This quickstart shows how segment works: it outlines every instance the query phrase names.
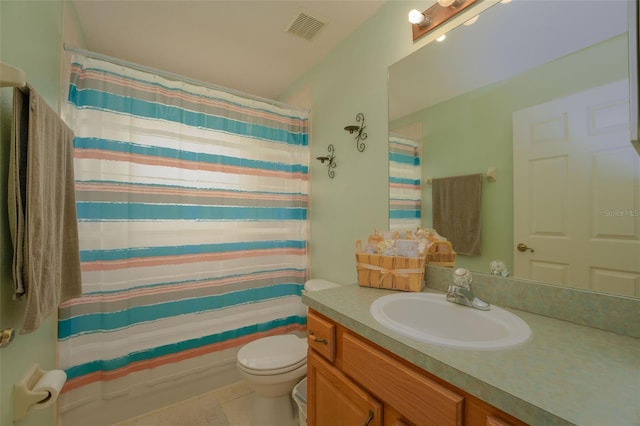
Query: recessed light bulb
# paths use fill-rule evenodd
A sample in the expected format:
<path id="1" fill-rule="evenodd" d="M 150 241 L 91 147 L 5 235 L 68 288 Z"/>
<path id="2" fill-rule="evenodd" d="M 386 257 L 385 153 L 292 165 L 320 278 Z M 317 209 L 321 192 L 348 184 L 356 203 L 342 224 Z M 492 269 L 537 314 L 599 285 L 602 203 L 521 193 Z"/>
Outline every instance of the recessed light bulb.
<path id="1" fill-rule="evenodd" d="M 444 34 L 442 35 L 437 38 L 436 37 L 436 41 L 441 42 L 445 40 L 446 38 L 446 34 Z"/>

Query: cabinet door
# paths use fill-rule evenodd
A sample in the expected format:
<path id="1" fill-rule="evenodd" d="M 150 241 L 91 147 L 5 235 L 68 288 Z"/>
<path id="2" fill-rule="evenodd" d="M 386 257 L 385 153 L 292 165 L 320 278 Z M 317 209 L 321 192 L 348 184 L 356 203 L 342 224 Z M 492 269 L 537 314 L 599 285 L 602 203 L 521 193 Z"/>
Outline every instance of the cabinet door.
<path id="1" fill-rule="evenodd" d="M 382 404 L 377 401 L 351 381 L 335 367 L 324 360 L 312 350 L 309 349 L 307 378 L 308 382 L 308 405 L 307 422 L 309 426 L 334 426 L 338 425 L 345 426 L 382 426 L 383 412 Z"/>
<path id="2" fill-rule="evenodd" d="M 345 332 L 340 343 L 342 347 L 342 369 L 347 375 L 381 399 L 387 406 L 391 406 L 403 415 L 405 423 L 411 422 L 422 426 L 426 425 L 439 426 L 462 426 L 463 420 L 464 396 L 451 390 L 393 358 L 357 337 Z"/>

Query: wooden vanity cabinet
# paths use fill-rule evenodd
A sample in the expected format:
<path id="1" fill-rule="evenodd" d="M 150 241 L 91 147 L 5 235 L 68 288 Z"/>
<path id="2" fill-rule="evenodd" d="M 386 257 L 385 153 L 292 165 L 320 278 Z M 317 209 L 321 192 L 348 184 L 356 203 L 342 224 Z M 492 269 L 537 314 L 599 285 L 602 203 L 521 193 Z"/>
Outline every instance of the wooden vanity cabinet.
<path id="1" fill-rule="evenodd" d="M 308 358 L 307 381 L 308 389 L 313 391 L 308 392 L 307 425 L 325 425 L 329 426 L 346 425 L 358 425 L 383 426 L 382 414 L 383 410 L 382 404 L 345 376 L 342 372 L 320 357 L 314 350 L 310 350 Z"/>
<path id="2" fill-rule="evenodd" d="M 423 425 L 462 425 L 464 397 L 408 367 L 350 332 L 343 332 L 340 343 L 342 347 L 342 364 L 341 369 L 350 377 L 383 400 L 385 404 L 396 408 L 404 417 L 403 421 Z"/>
<path id="3" fill-rule="evenodd" d="M 429 425 L 444 426 L 524 426 L 524 423 L 389 352 L 310 309 L 308 319 L 308 396 L 307 425 L 312 426 L 349 426 L 354 425 L 415 426 Z"/>

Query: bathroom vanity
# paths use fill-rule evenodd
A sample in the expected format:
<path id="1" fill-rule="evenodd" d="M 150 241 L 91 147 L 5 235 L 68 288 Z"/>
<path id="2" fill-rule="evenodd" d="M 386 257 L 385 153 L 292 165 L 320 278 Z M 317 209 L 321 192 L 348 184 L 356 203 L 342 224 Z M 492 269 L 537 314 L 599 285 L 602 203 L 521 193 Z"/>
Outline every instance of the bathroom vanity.
<path id="1" fill-rule="evenodd" d="M 365 288 L 353 284 L 341 287 L 303 295 L 303 300 L 310 308 L 308 319 L 308 404 L 307 421 L 310 426 L 334 425 L 337 418 L 345 425 L 521 425 L 525 424 L 634 425 L 640 421 L 637 404 L 640 393 L 640 343 L 638 339 L 523 311 L 511 310 L 531 326 L 532 335 L 527 342 L 508 349 L 492 351 L 456 349 L 424 343 L 399 335 L 377 323 L 368 311 L 375 299 L 395 292 L 389 290 Z"/>
<path id="2" fill-rule="evenodd" d="M 415 425 L 524 425 L 524 423 L 422 370 L 314 311 L 310 311 L 308 317 L 308 399 L 309 403 L 307 415 L 309 425 L 334 425 L 337 418 L 346 425 L 392 425 L 396 426 Z"/>

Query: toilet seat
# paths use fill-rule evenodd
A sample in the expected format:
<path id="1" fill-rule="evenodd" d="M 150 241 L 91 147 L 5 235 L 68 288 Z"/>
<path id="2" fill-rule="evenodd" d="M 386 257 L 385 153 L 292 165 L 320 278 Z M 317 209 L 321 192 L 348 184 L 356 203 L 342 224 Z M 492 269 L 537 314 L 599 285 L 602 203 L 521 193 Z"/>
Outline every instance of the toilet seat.
<path id="1" fill-rule="evenodd" d="M 249 343 L 240 349 L 237 356 L 238 367 L 249 374 L 258 375 L 272 375 L 283 374 L 298 369 L 306 364 L 307 345 L 305 340 L 293 335 L 283 335 L 264 337 Z"/>

